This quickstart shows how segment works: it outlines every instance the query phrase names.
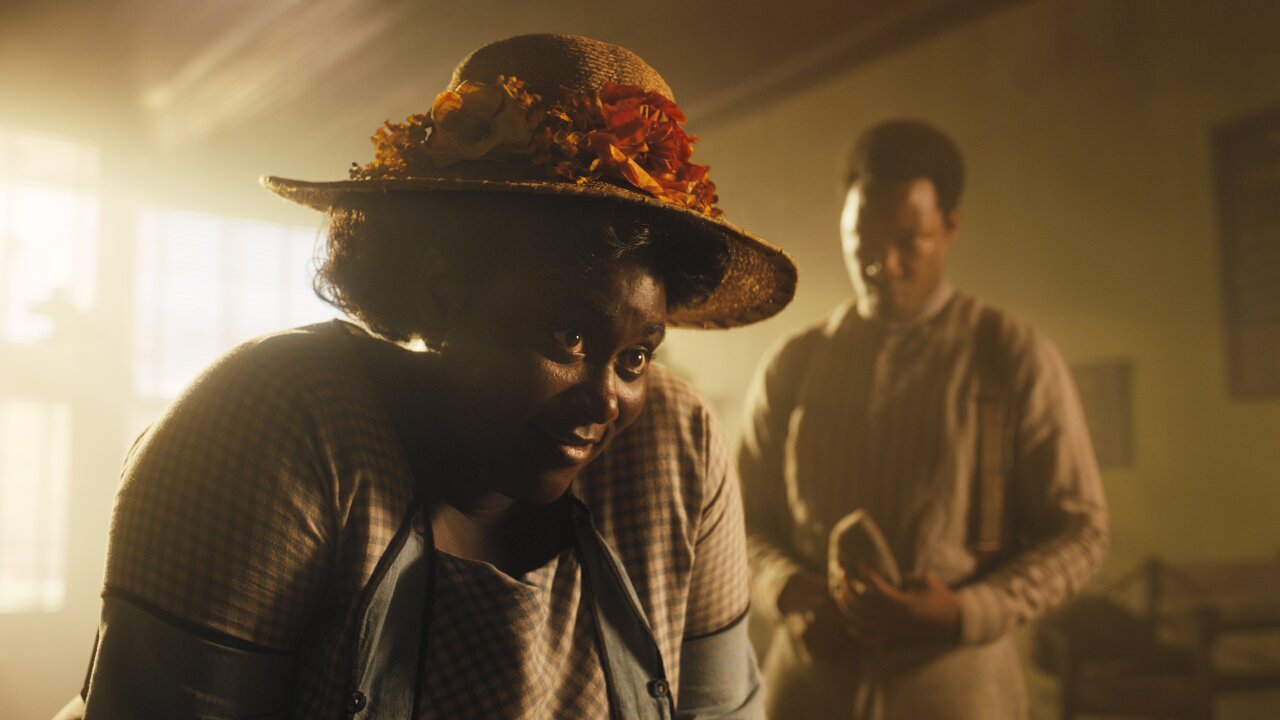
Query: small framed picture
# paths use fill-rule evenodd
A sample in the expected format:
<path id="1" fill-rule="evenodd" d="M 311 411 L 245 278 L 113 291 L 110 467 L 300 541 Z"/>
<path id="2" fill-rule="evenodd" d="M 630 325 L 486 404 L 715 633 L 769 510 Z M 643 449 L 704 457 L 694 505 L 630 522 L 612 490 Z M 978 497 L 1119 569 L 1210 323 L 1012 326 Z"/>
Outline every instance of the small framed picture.
<path id="1" fill-rule="evenodd" d="M 1135 461 L 1133 415 L 1133 364 L 1125 358 L 1071 366 L 1085 413 L 1091 439 L 1099 466 L 1104 469 L 1132 466 Z"/>
<path id="2" fill-rule="evenodd" d="M 1229 389 L 1232 396 L 1244 399 L 1280 396 L 1280 105 L 1226 124 L 1218 128 L 1214 138 L 1217 170 L 1219 215 Z"/>

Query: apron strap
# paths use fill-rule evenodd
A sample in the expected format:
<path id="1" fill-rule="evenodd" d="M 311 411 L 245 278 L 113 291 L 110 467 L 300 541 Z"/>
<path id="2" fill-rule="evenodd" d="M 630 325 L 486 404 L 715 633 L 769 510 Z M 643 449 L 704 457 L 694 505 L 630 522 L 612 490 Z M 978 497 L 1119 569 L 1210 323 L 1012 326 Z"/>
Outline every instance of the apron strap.
<path id="1" fill-rule="evenodd" d="M 597 630 L 597 638 L 613 717 L 629 720 L 633 718 L 669 720 L 675 713 L 674 699 L 664 670 L 662 657 L 636 593 L 620 560 L 595 528 L 585 505 L 574 496 L 572 510 L 576 544 L 581 558 L 584 580 L 589 596 Z"/>
<path id="2" fill-rule="evenodd" d="M 426 654 L 427 636 L 434 587 L 433 542 L 429 523 L 421 504 L 416 503 L 403 521 L 375 574 L 361 617 L 353 670 L 353 683 L 346 710 L 364 720 L 413 720 L 417 701 L 418 684 Z"/>

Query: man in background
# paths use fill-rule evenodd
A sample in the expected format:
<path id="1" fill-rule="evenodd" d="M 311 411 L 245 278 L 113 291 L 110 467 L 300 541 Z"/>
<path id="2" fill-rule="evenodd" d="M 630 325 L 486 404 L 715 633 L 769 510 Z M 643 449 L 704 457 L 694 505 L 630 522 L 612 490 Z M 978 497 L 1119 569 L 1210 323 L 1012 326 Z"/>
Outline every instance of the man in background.
<path id="1" fill-rule="evenodd" d="M 859 139 L 848 157 L 840 236 L 855 294 L 823 320 L 784 339 L 762 365 L 747 402 L 748 416 L 739 452 L 753 570 L 753 604 L 778 624 L 764 669 L 770 718 L 821 718 L 998 720 L 1027 716 L 1027 700 L 1010 630 L 1068 599 L 1096 572 L 1108 543 L 1107 510 L 1080 403 L 1069 372 L 1053 344 L 1035 329 L 951 287 L 944 274 L 948 253 L 956 239 L 964 171 L 959 151 L 945 134 L 922 122 L 897 120 L 874 126 Z"/>

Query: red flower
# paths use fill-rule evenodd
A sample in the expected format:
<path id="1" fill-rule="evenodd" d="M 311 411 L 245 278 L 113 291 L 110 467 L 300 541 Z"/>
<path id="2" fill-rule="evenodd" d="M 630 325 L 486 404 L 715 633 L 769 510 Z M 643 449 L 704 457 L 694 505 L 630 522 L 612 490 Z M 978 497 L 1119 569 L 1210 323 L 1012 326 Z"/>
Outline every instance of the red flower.
<path id="1" fill-rule="evenodd" d="M 686 118 L 673 101 L 660 94 L 635 86 L 607 83 L 596 97 L 574 93 L 548 108 L 535 162 L 551 165 L 556 175 L 580 181 L 611 178 L 622 181 L 657 198 L 714 216 L 721 214 L 715 207 L 715 186 L 707 177 L 708 167 L 689 162 L 696 137 L 688 135 L 682 126 Z"/>
<path id="2" fill-rule="evenodd" d="M 471 83 L 455 93 L 441 93 L 429 114 L 412 115 L 404 124 L 386 124 L 374 135 L 375 160 L 363 168 L 353 167 L 352 178 L 402 177 L 462 161 L 487 161 L 514 154 L 528 155 L 533 165 L 546 166 L 550 175 L 573 181 L 608 180 L 619 181 L 662 200 L 717 217 L 715 186 L 708 177 L 708 167 L 689 162 L 697 138 L 684 132 L 685 115 L 670 98 L 637 86 L 606 83 L 597 95 L 569 92 L 544 106 L 539 97 L 523 90 L 523 83 L 513 78 L 500 78 L 494 87 Z"/>

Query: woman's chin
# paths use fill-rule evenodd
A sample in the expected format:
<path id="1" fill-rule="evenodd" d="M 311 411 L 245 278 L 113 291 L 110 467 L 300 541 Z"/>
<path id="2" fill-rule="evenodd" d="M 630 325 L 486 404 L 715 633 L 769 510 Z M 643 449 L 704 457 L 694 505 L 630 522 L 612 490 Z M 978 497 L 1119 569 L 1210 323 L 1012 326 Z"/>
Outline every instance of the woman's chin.
<path id="1" fill-rule="evenodd" d="M 546 472 L 520 483 L 515 487 L 510 488 L 506 494 L 514 500 L 526 503 L 544 505 L 552 503 L 560 499 L 566 493 L 579 472 L 580 468 L 567 468 L 554 471 Z"/>

